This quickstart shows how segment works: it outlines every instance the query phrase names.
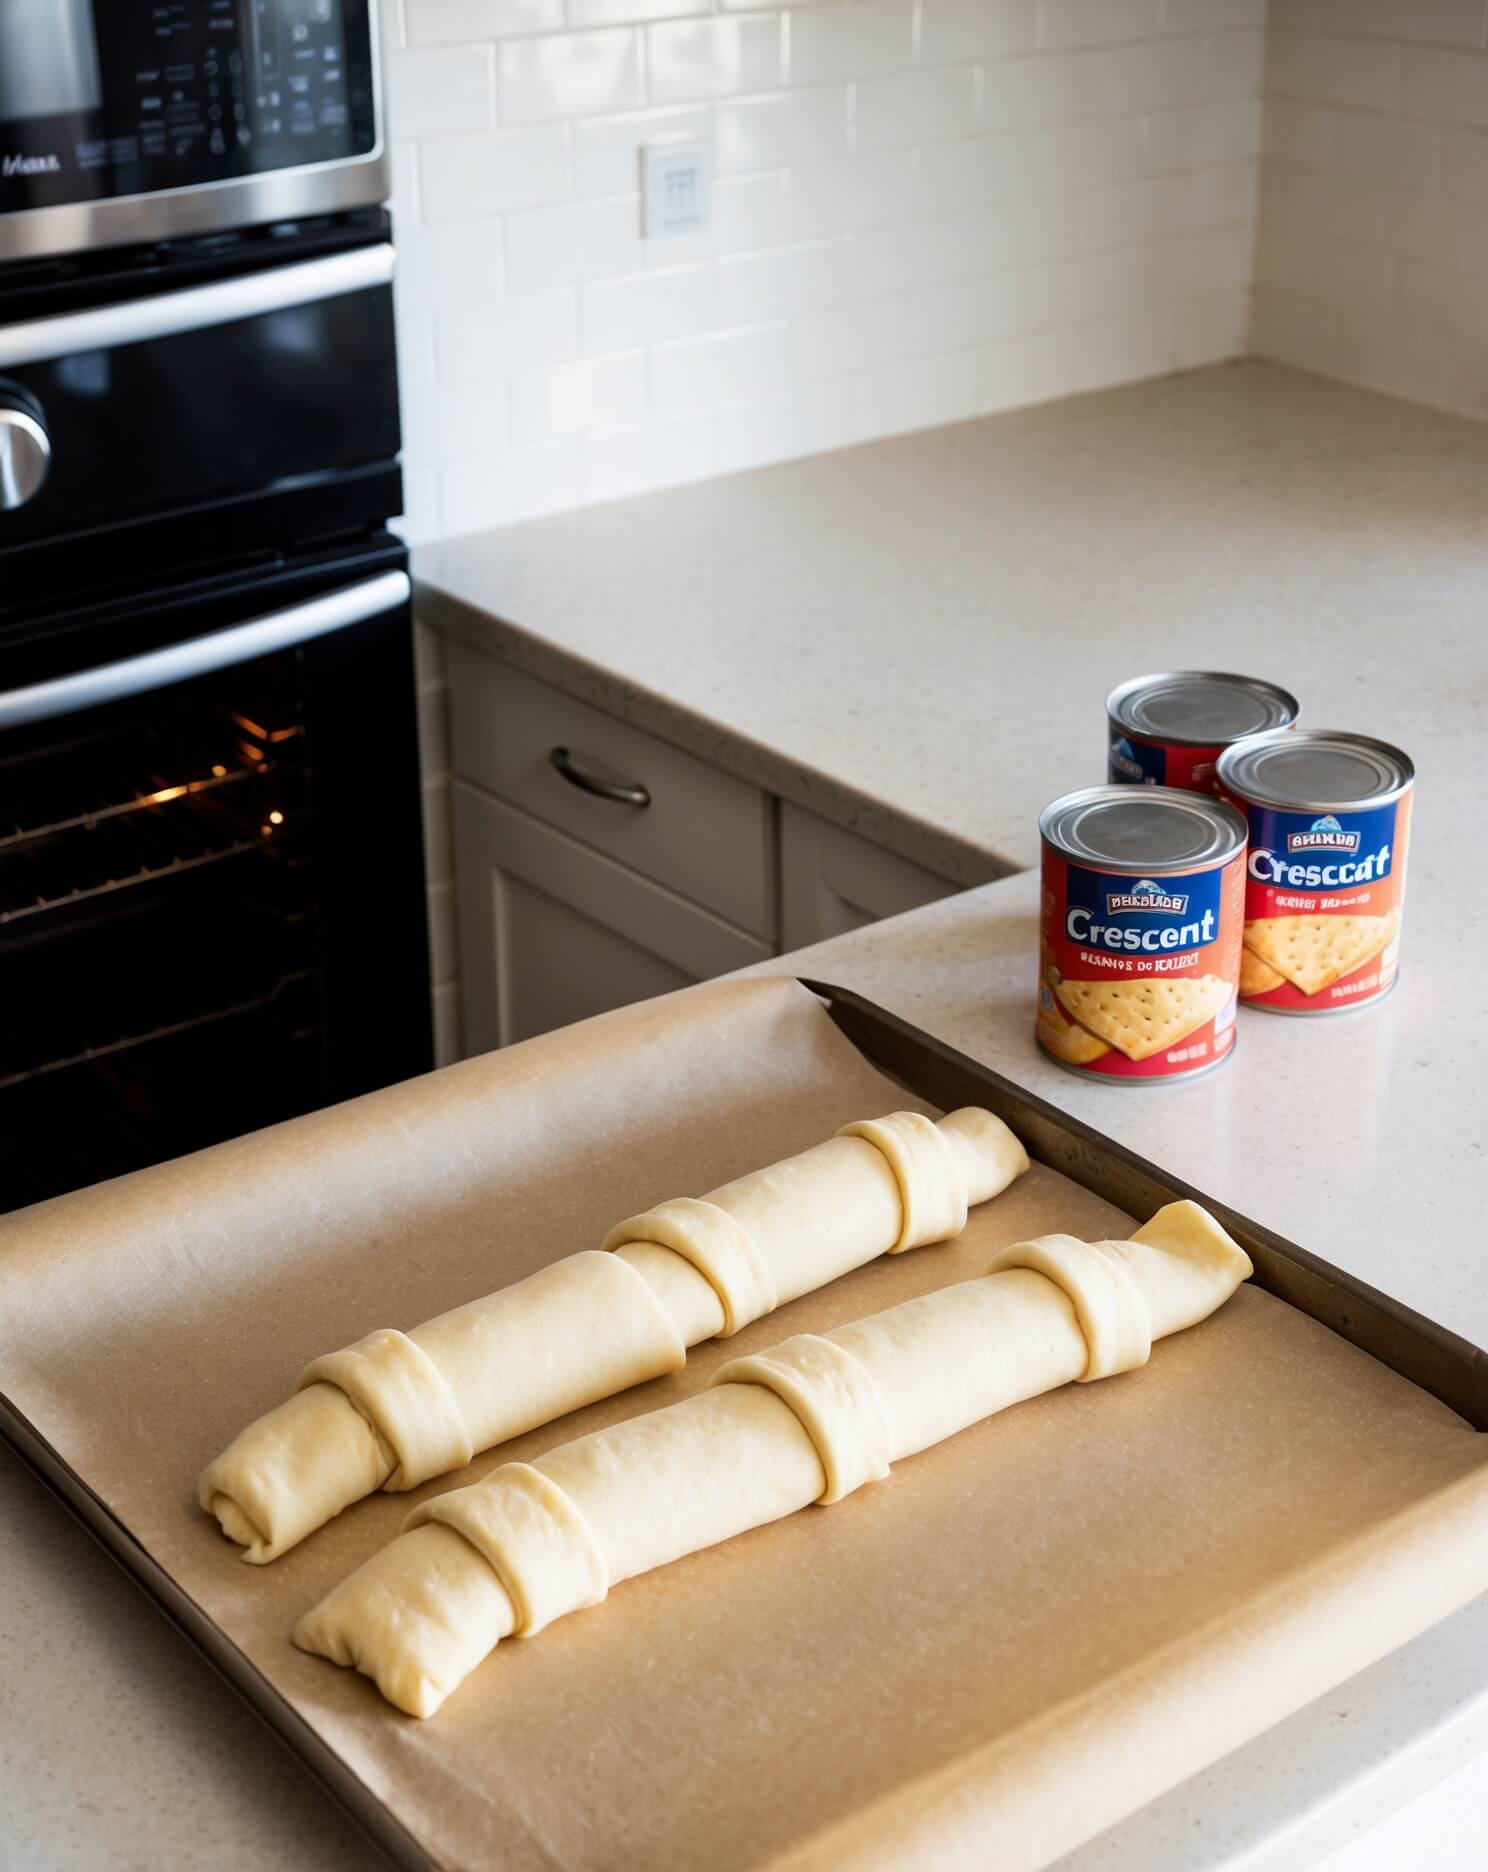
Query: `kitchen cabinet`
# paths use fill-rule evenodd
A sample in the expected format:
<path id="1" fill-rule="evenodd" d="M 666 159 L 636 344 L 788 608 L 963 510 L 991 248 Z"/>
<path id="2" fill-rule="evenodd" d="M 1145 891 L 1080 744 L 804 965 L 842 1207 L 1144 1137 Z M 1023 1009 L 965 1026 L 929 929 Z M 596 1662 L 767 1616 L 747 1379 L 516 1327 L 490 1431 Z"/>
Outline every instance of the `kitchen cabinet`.
<path id="1" fill-rule="evenodd" d="M 452 788 L 466 1054 L 480 1052 L 768 958 L 772 947 L 566 835 L 458 778 Z"/>
<path id="2" fill-rule="evenodd" d="M 451 791 L 463 1052 L 480 1052 L 741 967 L 947 895 L 956 886 L 591 705 L 451 639 L 446 646 L 450 724 Z"/>
<path id="3" fill-rule="evenodd" d="M 772 801 L 768 794 L 647 732 L 453 640 L 448 647 L 453 771 L 477 785 L 767 942 L 773 940 L 777 928 Z"/>
<path id="4" fill-rule="evenodd" d="M 789 951 L 836 936 L 951 895 L 960 887 L 931 872 L 787 802 L 781 802 L 779 828 L 781 859 L 782 948 Z"/>

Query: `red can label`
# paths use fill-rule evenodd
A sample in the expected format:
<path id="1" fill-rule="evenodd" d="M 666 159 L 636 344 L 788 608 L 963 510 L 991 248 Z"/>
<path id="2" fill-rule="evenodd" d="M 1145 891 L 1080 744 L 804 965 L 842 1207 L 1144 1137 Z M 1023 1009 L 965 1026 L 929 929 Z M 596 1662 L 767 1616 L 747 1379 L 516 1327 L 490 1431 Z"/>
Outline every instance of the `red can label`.
<path id="1" fill-rule="evenodd" d="M 1197 792 L 1217 793 L 1215 767 L 1225 745 L 1194 746 L 1165 743 L 1143 738 L 1112 724 L 1108 748 L 1108 780 L 1113 784 L 1129 783 L 1173 787 Z"/>
<path id="2" fill-rule="evenodd" d="M 1244 942 L 1240 981 L 1242 997 L 1251 1005 L 1302 1013 L 1339 1012 L 1378 998 L 1392 986 L 1397 971 L 1411 799 L 1408 792 L 1385 804 L 1334 813 L 1278 810 L 1235 800 L 1249 822 Z"/>
<path id="3" fill-rule="evenodd" d="M 1058 1061 L 1097 1078 L 1160 1080 L 1202 1071 L 1227 1055 L 1233 1047 L 1246 873 L 1243 854 L 1205 871 L 1175 875 L 1112 873 L 1067 860 L 1046 846 L 1044 851 L 1037 1031 L 1038 1043 Z"/>

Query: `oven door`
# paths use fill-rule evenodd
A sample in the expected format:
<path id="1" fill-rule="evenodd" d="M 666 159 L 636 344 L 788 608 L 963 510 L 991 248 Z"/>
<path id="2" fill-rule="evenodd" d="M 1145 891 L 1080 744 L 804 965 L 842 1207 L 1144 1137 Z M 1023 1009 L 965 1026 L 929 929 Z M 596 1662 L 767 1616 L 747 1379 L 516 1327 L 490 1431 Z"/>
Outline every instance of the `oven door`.
<path id="1" fill-rule="evenodd" d="M 0 617 L 66 585 L 110 584 L 140 568 L 221 559 L 271 542 L 350 531 L 400 512 L 399 427 L 390 243 L 362 237 L 360 243 L 285 264 L 227 273 L 184 288 L 130 297 L 128 279 L 109 282 L 101 302 L 6 323 L 0 296 Z"/>
<path id="2" fill-rule="evenodd" d="M 139 0 L 5 0 L 0 6 L 0 261 L 166 239 L 335 212 L 385 200 L 388 182 L 378 104 L 375 0 L 177 0 L 148 5 Z"/>
<path id="3" fill-rule="evenodd" d="M 291 563 L 246 585 L 158 591 L 0 643 L 0 1033 L 0 1207 L 9 1208 L 154 1162 L 430 1069 L 432 1049 L 408 575 L 402 546 L 386 536 L 355 555 Z"/>

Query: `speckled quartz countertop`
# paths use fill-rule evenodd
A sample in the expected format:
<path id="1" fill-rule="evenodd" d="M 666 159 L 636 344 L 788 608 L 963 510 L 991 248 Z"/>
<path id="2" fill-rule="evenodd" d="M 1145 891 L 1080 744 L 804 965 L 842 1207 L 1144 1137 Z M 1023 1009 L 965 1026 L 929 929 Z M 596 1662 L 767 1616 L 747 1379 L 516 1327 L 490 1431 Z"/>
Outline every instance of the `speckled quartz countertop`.
<path id="1" fill-rule="evenodd" d="M 860 988 L 1219 1198 L 1488 1344 L 1488 1267 L 1482 1233 L 1487 981 L 1475 935 L 1488 924 L 1481 795 L 1488 693 L 1488 428 L 1249 364 L 1083 399 L 433 548 L 418 555 L 424 611 L 443 627 L 952 877 L 973 881 L 1033 862 L 1037 809 L 1056 792 L 1102 776 L 1102 695 L 1122 675 L 1179 663 L 1247 667 L 1296 689 L 1313 724 L 1357 727 L 1403 743 L 1422 769 L 1399 989 L 1378 1009 L 1329 1024 L 1245 1015 L 1234 1062 L 1192 1086 L 1133 1091 L 1086 1085 L 1042 1062 L 1031 1044 L 1035 880 L 1014 876 L 776 963 Z M 0 1451 L 0 1863 L 42 1872 L 164 1866 L 342 1872 L 370 1862 L 368 1849 L 42 1491 Z M 1475 1870 L 1488 1803 L 1488 1602 L 1479 1602 L 1082 1849 L 1060 1872 L 1394 1872 L 1404 1864 Z"/>
<path id="2" fill-rule="evenodd" d="M 1467 760 L 1471 735 L 1482 730 L 1488 527 L 1488 427 L 1260 363 L 1240 363 L 1075 399 L 423 548 L 414 557 L 421 614 L 437 626 L 963 884 L 1034 863 L 1039 809 L 1059 791 L 1104 777 L 1103 697 L 1117 681 L 1153 668 L 1244 668 L 1290 686 L 1313 726 L 1349 726 L 1398 741 L 1438 771 Z"/>

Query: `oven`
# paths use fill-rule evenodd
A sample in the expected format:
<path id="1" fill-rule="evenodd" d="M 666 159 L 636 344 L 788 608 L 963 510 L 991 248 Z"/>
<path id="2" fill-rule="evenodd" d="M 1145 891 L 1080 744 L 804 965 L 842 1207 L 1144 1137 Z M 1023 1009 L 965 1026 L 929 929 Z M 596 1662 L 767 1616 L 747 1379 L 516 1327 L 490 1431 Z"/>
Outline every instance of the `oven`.
<path id="1" fill-rule="evenodd" d="M 10 1 L 0 8 L 0 1027 L 0 1209 L 60 1193 L 428 1070 L 432 1046 L 407 550 L 386 524 L 402 510 L 390 225 L 383 206 L 370 11 L 338 0 Z M 243 134 L 222 138 L 240 67 Z M 148 134 L 158 72 L 170 136 Z"/>

